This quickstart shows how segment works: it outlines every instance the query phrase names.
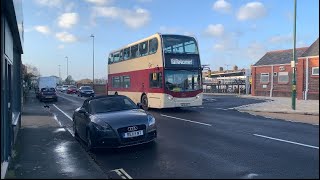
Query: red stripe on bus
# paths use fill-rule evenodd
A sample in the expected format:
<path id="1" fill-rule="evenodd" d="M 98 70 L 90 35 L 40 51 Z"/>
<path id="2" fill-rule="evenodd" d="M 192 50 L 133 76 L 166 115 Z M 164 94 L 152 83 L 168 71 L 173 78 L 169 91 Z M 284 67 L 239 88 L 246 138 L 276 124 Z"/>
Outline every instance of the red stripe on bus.
<path id="1" fill-rule="evenodd" d="M 174 97 L 194 97 L 198 94 L 202 92 L 202 89 L 190 92 L 173 92 L 165 89 L 164 84 L 164 78 L 163 67 L 158 67 L 160 68 L 154 68 L 150 69 L 142 70 L 127 72 L 113 74 L 109 74 L 108 77 L 108 88 L 107 86 L 108 91 L 116 91 L 120 92 L 123 91 L 127 92 L 156 93 L 164 93 L 172 95 Z M 112 87 L 112 77 L 116 77 L 118 76 L 130 76 L 130 87 L 128 88 L 116 88 Z M 162 72 L 162 88 L 151 88 L 149 85 L 150 73 L 159 73 L 157 72 Z"/>

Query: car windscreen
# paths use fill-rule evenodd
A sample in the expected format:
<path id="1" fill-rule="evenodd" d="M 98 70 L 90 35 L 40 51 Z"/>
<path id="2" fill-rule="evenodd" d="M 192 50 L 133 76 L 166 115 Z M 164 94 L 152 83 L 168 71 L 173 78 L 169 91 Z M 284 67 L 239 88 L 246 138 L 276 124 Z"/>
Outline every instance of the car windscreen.
<path id="1" fill-rule="evenodd" d="M 124 97 L 109 97 L 105 98 L 102 98 L 91 100 L 90 103 L 92 114 L 107 113 L 107 112 L 120 111 L 125 110 L 138 109 L 138 108 L 133 101 L 128 98 Z"/>
<path id="2" fill-rule="evenodd" d="M 81 90 L 92 90 L 92 88 L 90 87 L 81 87 Z"/>
<path id="3" fill-rule="evenodd" d="M 42 87 L 41 92 L 55 92 L 55 88 L 43 88 Z"/>

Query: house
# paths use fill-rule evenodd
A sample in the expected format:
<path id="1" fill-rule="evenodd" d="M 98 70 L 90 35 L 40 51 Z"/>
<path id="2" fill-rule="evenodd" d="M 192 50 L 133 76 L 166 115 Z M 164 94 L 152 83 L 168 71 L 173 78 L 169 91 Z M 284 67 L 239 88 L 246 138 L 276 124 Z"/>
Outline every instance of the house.
<path id="1" fill-rule="evenodd" d="M 4 179 L 10 158 L 13 154 L 13 148 L 21 123 L 22 101 L 23 92 L 22 83 L 23 85 L 22 73 L 23 67 L 21 59 L 21 54 L 23 54 L 23 30 L 24 32 L 23 21 L 22 0 L 1 0 L 1 54 L 1 93 L 1 157 L 1 179 Z"/>
<path id="2" fill-rule="evenodd" d="M 253 65 L 251 70 L 252 74 L 252 81 L 251 92 L 253 96 L 259 96 L 282 97 L 290 97 L 292 90 L 292 79 L 293 75 L 292 71 L 291 62 L 293 58 L 293 49 L 289 49 L 285 50 L 279 50 L 267 52 L 260 60 Z M 296 48 L 296 57 L 299 58 L 305 53 L 308 47 Z"/>
<path id="3" fill-rule="evenodd" d="M 309 100 L 307 99 L 319 100 L 319 37 L 302 55 L 298 60 L 297 73 L 297 98 L 300 99 Z"/>

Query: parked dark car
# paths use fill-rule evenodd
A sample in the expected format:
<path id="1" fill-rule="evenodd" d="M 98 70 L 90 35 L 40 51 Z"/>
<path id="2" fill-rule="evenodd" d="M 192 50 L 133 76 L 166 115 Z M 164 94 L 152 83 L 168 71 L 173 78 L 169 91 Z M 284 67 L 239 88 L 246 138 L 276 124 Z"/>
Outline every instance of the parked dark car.
<path id="1" fill-rule="evenodd" d="M 77 96 L 83 97 L 81 96 L 90 97 L 94 97 L 95 95 L 95 93 L 93 89 L 89 86 L 81 86 L 78 90 L 77 94 L 79 95 Z"/>
<path id="2" fill-rule="evenodd" d="M 42 88 L 40 91 L 38 97 L 39 95 L 39 98 L 40 102 L 45 101 L 47 101 L 52 100 L 56 102 L 58 99 L 55 88 Z"/>
<path id="3" fill-rule="evenodd" d="M 69 86 L 67 90 L 67 94 L 76 94 L 77 92 L 77 87 L 75 86 Z"/>
<path id="4" fill-rule="evenodd" d="M 146 143 L 153 141 L 157 136 L 156 120 L 153 116 L 142 109 L 139 102 L 137 106 L 132 100 L 125 96 L 117 95 L 105 95 L 86 99 L 81 107 L 77 108 L 74 112 L 73 117 L 73 129 L 76 137 L 79 137 L 87 143 L 87 150 L 91 150 L 94 148 L 116 148 Z"/>

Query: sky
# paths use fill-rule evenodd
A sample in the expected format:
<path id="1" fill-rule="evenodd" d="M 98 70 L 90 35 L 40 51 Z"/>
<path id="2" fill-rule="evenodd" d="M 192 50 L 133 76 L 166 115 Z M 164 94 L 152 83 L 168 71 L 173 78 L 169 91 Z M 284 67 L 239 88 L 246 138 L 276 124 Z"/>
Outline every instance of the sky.
<path id="1" fill-rule="evenodd" d="M 94 33 L 95 78 L 107 78 L 107 59 L 109 52 L 156 33 L 162 33 L 190 35 L 194 36 L 198 41 L 201 63 L 209 65 L 212 70 L 218 70 L 220 66 L 229 69 L 236 65 L 240 68 L 248 68 L 262 57 L 267 51 L 293 48 L 294 0 L 261 0 L 257 1 L 251 0 L 23 0 L 24 32 L 24 46 L 23 63 L 34 65 L 39 69 L 42 76 L 59 75 L 59 64 L 61 77 L 65 79 L 67 75 L 67 56 L 69 61 L 68 68 L 69 74 L 76 80 L 88 78 L 92 80 L 93 66 L 93 38 L 89 36 Z M 303 47 L 310 46 L 319 36 L 319 0 L 297 0 L 297 28 L 296 32 L 297 42 L 297 47 Z"/>

